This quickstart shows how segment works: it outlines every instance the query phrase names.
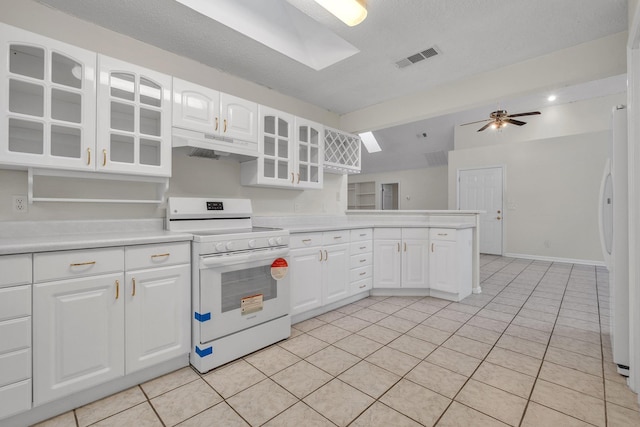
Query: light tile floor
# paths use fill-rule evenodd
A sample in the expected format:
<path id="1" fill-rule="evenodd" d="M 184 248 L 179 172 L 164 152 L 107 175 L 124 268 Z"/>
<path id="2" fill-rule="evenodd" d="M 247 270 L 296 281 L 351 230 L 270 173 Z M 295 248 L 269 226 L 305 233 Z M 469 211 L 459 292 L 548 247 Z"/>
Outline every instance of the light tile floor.
<path id="1" fill-rule="evenodd" d="M 457 304 L 429 297 L 370 297 L 292 326 L 292 338 L 202 375 L 188 367 L 48 420 L 41 426 L 264 426 L 508 426 L 640 426 L 637 396 L 626 387 L 624 379 L 615 372 L 610 345 L 607 271 L 601 268 L 489 256 L 481 256 L 482 294 L 471 296 Z"/>

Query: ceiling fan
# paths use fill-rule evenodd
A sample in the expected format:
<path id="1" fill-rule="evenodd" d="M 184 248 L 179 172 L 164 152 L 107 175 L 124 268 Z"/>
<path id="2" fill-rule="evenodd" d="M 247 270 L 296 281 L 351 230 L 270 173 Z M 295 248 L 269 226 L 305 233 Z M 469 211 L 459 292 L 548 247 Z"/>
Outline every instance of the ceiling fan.
<path id="1" fill-rule="evenodd" d="M 461 126 L 472 124 L 485 122 L 489 122 L 479 129 L 477 132 L 480 132 L 490 127 L 494 129 L 498 129 L 503 128 L 508 124 L 512 124 L 517 126 L 521 126 L 527 123 L 522 121 L 513 119 L 514 117 L 518 117 L 534 115 L 538 115 L 542 114 L 538 111 L 536 111 L 514 114 L 509 115 L 506 110 L 497 110 L 490 113 L 490 119 L 481 120 L 463 124 Z"/>

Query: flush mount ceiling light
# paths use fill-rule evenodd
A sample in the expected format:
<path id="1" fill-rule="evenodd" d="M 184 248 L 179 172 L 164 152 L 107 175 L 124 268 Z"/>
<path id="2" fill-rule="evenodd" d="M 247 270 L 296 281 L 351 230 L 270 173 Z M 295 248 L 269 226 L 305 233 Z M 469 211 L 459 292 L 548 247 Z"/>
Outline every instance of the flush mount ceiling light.
<path id="1" fill-rule="evenodd" d="M 260 43 L 295 60 L 315 70 L 320 70 L 345 59 L 359 52 L 358 49 L 307 15 L 284 0 L 175 0 L 178 2 Z"/>
<path id="2" fill-rule="evenodd" d="M 382 151 L 382 150 L 372 132 L 365 132 L 360 134 L 359 135 L 363 144 L 367 150 L 368 153 L 373 153 Z"/>
<path id="3" fill-rule="evenodd" d="M 367 16 L 367 10 L 364 4 L 364 0 L 314 0 L 347 25 L 350 26 L 354 26 L 360 24 Z"/>
<path id="4" fill-rule="evenodd" d="M 557 96 L 553 94 L 552 94 L 548 96 L 547 100 L 550 102 L 552 102 L 556 100 L 557 98 Z"/>

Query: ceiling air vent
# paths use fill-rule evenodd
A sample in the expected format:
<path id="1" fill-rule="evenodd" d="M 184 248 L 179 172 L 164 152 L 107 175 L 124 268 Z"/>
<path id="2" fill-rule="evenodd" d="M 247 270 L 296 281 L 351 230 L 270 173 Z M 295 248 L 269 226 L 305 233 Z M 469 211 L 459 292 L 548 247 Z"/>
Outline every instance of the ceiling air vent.
<path id="1" fill-rule="evenodd" d="M 429 167 L 448 165 L 448 152 L 442 151 L 438 151 L 434 152 L 425 153 L 426 160 Z"/>
<path id="2" fill-rule="evenodd" d="M 404 68 L 408 66 L 429 58 L 430 58 L 439 54 L 439 52 L 435 46 L 409 56 L 395 63 L 398 68 Z"/>

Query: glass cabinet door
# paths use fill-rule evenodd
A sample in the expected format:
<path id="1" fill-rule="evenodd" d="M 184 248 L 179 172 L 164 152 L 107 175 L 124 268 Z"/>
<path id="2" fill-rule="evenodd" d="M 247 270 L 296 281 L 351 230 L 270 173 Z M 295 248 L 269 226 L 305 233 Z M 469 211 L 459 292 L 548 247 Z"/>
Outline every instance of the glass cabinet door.
<path id="1" fill-rule="evenodd" d="M 262 146 L 261 155 L 261 159 L 262 164 L 261 177 L 266 182 L 270 181 L 276 183 L 292 185 L 295 178 L 292 166 L 293 153 L 291 152 L 292 130 L 292 116 L 266 108 L 264 108 L 261 115 L 261 142 Z"/>
<path id="2" fill-rule="evenodd" d="M 323 140 L 323 133 L 322 126 L 296 117 L 297 141 L 296 139 L 297 155 L 297 162 L 296 185 L 307 188 L 322 188 L 323 178 L 323 171 L 322 162 L 323 156 L 322 152 Z"/>
<path id="3" fill-rule="evenodd" d="M 69 168 L 74 169 L 94 169 L 92 150 L 95 144 L 95 54 L 25 31 L 1 24 L 0 35 L 6 50 L 2 54 L 1 77 L 7 96 L 2 98 L 3 129 L 5 133 L 0 141 L 0 162 L 13 165 Z"/>
<path id="4" fill-rule="evenodd" d="M 111 172 L 134 173 L 139 175 L 170 176 L 171 171 L 170 110 L 170 97 L 171 77 L 100 55 L 99 59 L 100 73 L 100 84 L 98 92 L 98 145 L 99 153 L 98 170 Z"/>

